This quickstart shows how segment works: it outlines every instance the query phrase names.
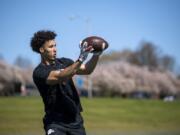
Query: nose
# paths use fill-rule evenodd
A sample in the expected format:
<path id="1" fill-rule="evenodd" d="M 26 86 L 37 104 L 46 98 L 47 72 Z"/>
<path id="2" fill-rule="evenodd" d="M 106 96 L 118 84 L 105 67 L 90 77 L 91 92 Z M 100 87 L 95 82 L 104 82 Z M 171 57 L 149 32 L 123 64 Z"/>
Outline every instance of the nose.
<path id="1" fill-rule="evenodd" d="M 53 50 L 55 53 L 57 50 L 55 46 Z"/>

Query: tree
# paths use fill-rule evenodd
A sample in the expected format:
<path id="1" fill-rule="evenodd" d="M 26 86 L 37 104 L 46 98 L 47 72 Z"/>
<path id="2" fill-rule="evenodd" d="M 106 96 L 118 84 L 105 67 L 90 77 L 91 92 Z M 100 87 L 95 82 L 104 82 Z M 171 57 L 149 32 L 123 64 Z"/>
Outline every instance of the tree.
<path id="1" fill-rule="evenodd" d="M 32 68 L 32 63 L 30 59 L 22 57 L 23 56 L 18 56 L 15 60 L 14 65 L 18 66 L 22 68 Z"/>
<path id="2" fill-rule="evenodd" d="M 133 56 L 134 58 L 134 52 L 130 51 L 132 50 L 126 49 L 122 51 L 112 51 L 107 54 L 103 54 L 100 60 L 100 62 L 104 62 L 119 61 L 119 60 L 122 61 L 127 61 L 131 62 L 129 61 L 134 61 Z"/>
<path id="3" fill-rule="evenodd" d="M 172 57 L 168 55 L 163 56 L 162 59 L 161 57 L 159 61 L 160 67 L 164 68 L 163 69 L 172 71 L 174 67 L 175 63 L 175 59 Z"/>
<path id="4" fill-rule="evenodd" d="M 150 68 L 148 69 L 153 69 L 168 70 L 173 71 L 174 69 L 175 63 L 175 59 L 172 57 L 168 55 L 162 55 L 162 52 L 158 51 L 160 50 L 157 46 L 150 42 L 143 41 L 139 46 L 139 47 L 136 51 L 132 51 L 128 49 L 121 51 L 114 51 L 110 52 L 107 54 L 102 55 L 100 62 L 105 63 L 103 62 L 120 61 L 126 61 L 132 64 L 138 65 L 141 66 L 146 66 Z"/>
<path id="5" fill-rule="evenodd" d="M 158 60 L 157 47 L 151 43 L 147 42 L 142 42 L 142 44 L 141 44 L 139 49 L 138 49 L 136 53 L 137 53 L 137 58 L 139 62 L 141 65 L 145 65 L 151 67 L 158 67 Z"/>

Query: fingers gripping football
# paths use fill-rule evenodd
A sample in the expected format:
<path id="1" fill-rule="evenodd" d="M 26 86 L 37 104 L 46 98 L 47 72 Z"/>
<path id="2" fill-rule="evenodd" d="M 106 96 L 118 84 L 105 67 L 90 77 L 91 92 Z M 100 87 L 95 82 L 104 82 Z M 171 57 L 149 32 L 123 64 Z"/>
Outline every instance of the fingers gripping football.
<path id="1" fill-rule="evenodd" d="M 92 46 L 88 46 L 88 45 L 85 41 L 84 43 L 81 47 L 80 45 L 80 54 L 78 60 L 82 62 L 83 62 L 87 59 L 88 55 L 92 50 L 93 49 Z"/>
<path id="2" fill-rule="evenodd" d="M 81 41 L 80 44 L 80 48 L 84 47 L 84 46 L 88 47 L 86 46 L 92 46 L 91 50 L 89 51 L 92 53 L 97 54 L 101 53 L 106 49 L 107 49 L 109 45 L 107 41 L 100 37 L 94 36 L 90 36 L 92 37 L 88 37 Z"/>

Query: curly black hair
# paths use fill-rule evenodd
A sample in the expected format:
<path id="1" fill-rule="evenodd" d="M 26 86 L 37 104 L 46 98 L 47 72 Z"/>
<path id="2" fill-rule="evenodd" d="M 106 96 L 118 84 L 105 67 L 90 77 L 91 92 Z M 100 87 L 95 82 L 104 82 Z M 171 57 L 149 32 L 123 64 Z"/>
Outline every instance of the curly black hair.
<path id="1" fill-rule="evenodd" d="M 57 34 L 55 32 L 47 30 L 41 30 L 35 33 L 34 34 L 32 38 L 31 39 L 31 46 L 32 50 L 38 53 L 40 53 L 39 48 L 42 47 L 43 44 L 47 41 L 55 39 L 55 38 Z"/>

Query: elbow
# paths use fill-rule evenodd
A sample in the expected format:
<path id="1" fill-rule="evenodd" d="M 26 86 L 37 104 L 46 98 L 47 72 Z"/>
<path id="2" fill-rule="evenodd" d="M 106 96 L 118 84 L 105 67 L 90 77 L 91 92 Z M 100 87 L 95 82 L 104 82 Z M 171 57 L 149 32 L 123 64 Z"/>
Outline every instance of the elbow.
<path id="1" fill-rule="evenodd" d="M 93 70 L 87 70 L 86 74 L 89 75 L 93 73 Z"/>

